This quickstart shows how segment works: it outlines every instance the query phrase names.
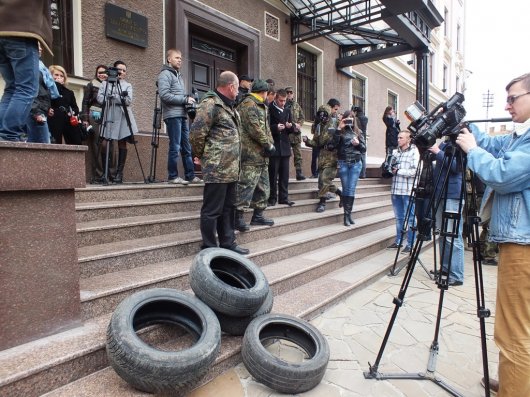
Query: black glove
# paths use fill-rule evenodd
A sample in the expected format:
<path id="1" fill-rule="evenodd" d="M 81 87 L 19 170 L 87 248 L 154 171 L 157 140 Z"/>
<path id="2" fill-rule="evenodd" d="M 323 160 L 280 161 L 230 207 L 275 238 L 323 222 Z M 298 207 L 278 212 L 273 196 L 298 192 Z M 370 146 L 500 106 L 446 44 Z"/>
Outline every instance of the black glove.
<path id="1" fill-rule="evenodd" d="M 124 98 L 128 96 L 128 91 L 122 91 L 121 94 L 122 97 Z"/>
<path id="2" fill-rule="evenodd" d="M 272 143 L 271 145 L 263 149 L 263 154 L 265 157 L 269 157 L 275 153 L 275 147 Z"/>

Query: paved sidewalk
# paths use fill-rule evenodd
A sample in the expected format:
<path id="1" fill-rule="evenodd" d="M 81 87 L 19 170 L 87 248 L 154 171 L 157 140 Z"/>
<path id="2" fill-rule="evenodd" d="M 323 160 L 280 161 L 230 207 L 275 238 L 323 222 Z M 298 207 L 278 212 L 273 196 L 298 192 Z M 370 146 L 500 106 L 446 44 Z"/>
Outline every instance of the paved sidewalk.
<path id="1" fill-rule="evenodd" d="M 397 296 L 403 280 L 405 269 L 396 277 L 386 276 L 357 292 L 311 321 L 327 338 L 331 351 L 331 357 L 324 379 L 316 388 L 298 396 L 311 397 L 400 397 L 447 396 L 451 394 L 429 380 L 366 380 L 362 372 L 368 370 L 368 362 L 374 363 L 395 307 L 392 299 Z M 466 397 L 484 396 L 485 392 L 480 383 L 482 372 L 482 359 L 479 322 L 476 313 L 476 301 L 475 282 L 471 252 L 466 252 L 465 282 L 463 286 L 452 287 L 445 292 L 439 341 L 440 345 L 435 374 Z M 438 288 L 418 263 L 415 269 L 405 297 L 405 303 L 400 309 L 379 365 L 379 371 L 385 373 L 426 372 L 430 346 L 434 337 L 436 316 L 440 294 Z M 256 382 L 241 364 L 191 393 L 190 397 L 257 397 L 284 396 Z M 498 350 L 493 341 L 493 330 L 497 266 L 483 266 L 486 307 L 491 310 L 492 316 L 486 319 L 486 328 L 490 376 L 497 378 Z M 433 249 L 421 251 L 420 258 L 427 268 L 433 268 Z"/>

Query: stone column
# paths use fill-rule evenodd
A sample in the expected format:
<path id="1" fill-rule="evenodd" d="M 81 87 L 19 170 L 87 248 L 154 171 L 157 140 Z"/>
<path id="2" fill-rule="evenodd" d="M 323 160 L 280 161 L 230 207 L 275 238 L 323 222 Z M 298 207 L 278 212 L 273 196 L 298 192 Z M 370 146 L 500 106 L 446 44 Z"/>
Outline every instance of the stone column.
<path id="1" fill-rule="evenodd" d="M 74 189 L 85 186 L 85 146 L 0 142 L 0 350 L 8 348 L 71 328 L 80 323 L 79 269 L 78 265 Z"/>

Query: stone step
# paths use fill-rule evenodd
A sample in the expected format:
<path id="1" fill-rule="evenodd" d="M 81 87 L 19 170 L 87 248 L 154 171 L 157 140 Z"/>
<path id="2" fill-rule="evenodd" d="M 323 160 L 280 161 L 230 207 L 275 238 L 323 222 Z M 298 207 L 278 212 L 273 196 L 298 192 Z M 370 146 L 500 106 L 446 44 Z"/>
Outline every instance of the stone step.
<path id="1" fill-rule="evenodd" d="M 122 396 L 145 395 L 127 386 L 107 365 L 105 350 L 105 334 L 110 314 L 106 314 L 87 321 L 80 327 L 0 352 L 0 396 L 39 396 L 48 392 L 47 397 L 70 396 Z M 290 314 L 310 318 L 367 283 L 378 278 L 392 266 L 395 256 L 395 250 L 380 250 L 370 256 L 366 247 L 384 246 L 393 238 L 394 227 L 388 226 L 356 238 L 338 242 L 292 258 L 283 263 L 275 262 L 263 267 L 275 294 L 274 312 Z M 240 338 L 223 335 L 221 353 L 202 383 L 211 379 L 240 362 Z M 317 279 L 303 281 L 304 277 L 296 274 L 311 272 L 319 273 L 319 266 L 328 267 Z M 408 257 L 403 254 L 399 261 L 405 261 Z M 346 263 L 338 268 L 339 262 Z M 281 268 L 288 268 L 282 273 Z"/>
<path id="2" fill-rule="evenodd" d="M 148 215 L 165 214 L 196 211 L 198 213 L 202 205 L 202 195 L 198 196 L 172 197 L 167 197 L 144 199 L 137 199 L 97 202 L 82 202 L 76 204 L 76 222 L 81 223 L 99 220 L 105 220 L 125 218 Z M 366 185 L 357 189 L 356 199 L 356 203 L 362 203 L 366 201 L 388 199 L 390 194 L 389 189 L 381 192 L 382 188 L 377 191 L 372 191 L 372 186 Z M 297 203 L 302 200 L 317 200 L 317 194 L 316 189 L 299 189 L 290 191 L 290 198 Z M 299 206 L 295 206 L 294 210 L 301 210 Z M 280 204 L 278 207 L 283 208 Z"/>
<path id="3" fill-rule="evenodd" d="M 172 185 L 165 183 L 144 184 L 140 183 L 125 183 L 121 185 L 110 185 L 106 186 L 98 185 L 89 185 L 88 187 L 75 190 L 76 203 L 117 201 L 122 200 L 131 200 L 144 199 L 198 196 L 202 196 L 203 188 L 204 184 L 182 185 Z M 318 179 L 308 179 L 304 181 L 297 181 L 292 178 L 289 182 L 289 191 L 302 190 L 316 190 Z M 365 186 L 370 186 L 374 189 L 389 190 L 389 185 L 376 178 L 359 180 L 358 186 L 359 190 Z M 340 185 L 340 179 L 336 178 L 335 183 Z"/>
<path id="4" fill-rule="evenodd" d="M 186 257 L 163 261 L 82 279 L 80 281 L 81 313 L 84 320 L 113 311 L 117 304 L 130 294 L 142 289 L 157 287 L 188 289 L 188 271 L 195 253 Z M 287 234 L 283 234 L 263 240 L 256 240 L 244 245 L 252 251 L 248 256 L 253 262 L 262 267 L 270 266 L 272 262 L 283 262 L 279 266 L 282 272 L 291 268 L 285 262 L 296 256 L 298 260 L 307 253 L 318 256 L 319 250 L 325 250 L 330 246 L 335 246 L 341 242 L 350 240 L 354 238 L 364 238 L 365 233 L 372 233 L 383 229 L 392 231 L 393 222 L 390 212 L 358 218 L 354 227 L 345 227 L 341 224 L 336 223 L 315 228 L 309 228 Z M 370 249 L 369 254 L 382 249 L 385 245 L 366 244 Z M 366 254 L 365 247 L 360 246 L 350 248 Z M 325 258 L 334 256 L 332 251 L 326 251 Z M 307 282 L 307 277 L 298 282 Z M 307 263 L 305 258 L 301 263 Z"/>
<path id="5" fill-rule="evenodd" d="M 78 248 L 78 259 L 80 266 L 80 273 L 82 278 L 98 275 L 114 271 L 137 267 L 152 263 L 161 262 L 183 257 L 194 254 L 199 250 L 202 242 L 200 233 L 195 227 L 187 231 L 139 238 L 81 247 Z M 237 242 L 242 244 L 300 230 L 327 224 L 341 223 L 342 209 L 336 208 L 329 208 L 323 213 L 310 212 L 301 214 L 288 215 L 275 218 L 275 225 L 271 227 L 265 226 L 252 226 L 250 232 L 242 233 L 237 232 Z M 357 217 L 390 210 L 390 203 L 383 205 L 377 202 L 356 206 L 352 216 Z"/>
<path id="6" fill-rule="evenodd" d="M 82 247 L 101 244 L 147 237 L 193 230 L 198 228 L 200 220 L 200 214 L 198 210 L 185 212 L 181 211 L 173 213 L 154 213 L 147 215 L 140 215 L 115 219 L 103 219 L 77 223 L 77 241 L 78 247 Z M 316 205 L 316 200 L 298 200 L 291 208 L 281 204 L 267 208 L 266 213 L 268 217 L 276 218 L 282 216 L 313 212 Z M 373 206 L 385 199 L 389 204 L 388 195 L 381 195 L 371 193 L 366 197 L 361 196 L 356 202 L 357 206 L 369 201 Z M 339 199 L 335 198 L 327 203 L 327 209 L 337 208 Z M 247 223 L 250 222 L 252 212 L 248 210 L 245 216 Z"/>

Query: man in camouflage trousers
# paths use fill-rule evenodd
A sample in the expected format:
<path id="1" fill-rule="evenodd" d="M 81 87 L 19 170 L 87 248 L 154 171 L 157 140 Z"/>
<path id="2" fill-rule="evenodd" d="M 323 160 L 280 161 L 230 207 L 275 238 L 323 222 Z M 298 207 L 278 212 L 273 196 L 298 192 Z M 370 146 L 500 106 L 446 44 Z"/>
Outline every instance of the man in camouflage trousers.
<path id="1" fill-rule="evenodd" d="M 256 80 L 252 86 L 251 92 L 244 97 L 237 109 L 241 118 L 241 172 L 237 187 L 236 220 L 236 229 L 242 232 L 248 231 L 249 227 L 244 220 L 244 208 L 249 207 L 254 209 L 250 225 L 265 225 L 272 226 L 274 221 L 263 216 L 263 212 L 266 207 L 270 192 L 270 185 L 268 169 L 269 157 L 274 151 L 273 139 L 270 130 L 268 120 L 267 107 L 264 102 L 269 88 L 268 82 L 262 80 Z"/>
<path id="2" fill-rule="evenodd" d="M 304 122 L 304 114 L 301 107 L 294 99 L 294 92 L 292 86 L 289 86 L 284 89 L 287 93 L 287 101 L 285 107 L 286 110 L 290 112 L 291 121 L 294 125 L 293 132 L 289 134 L 289 138 L 293 154 L 293 159 L 296 172 L 296 180 L 305 180 L 306 178 L 302 172 L 301 134 L 301 128 Z"/>
<path id="3" fill-rule="evenodd" d="M 313 138 L 309 139 L 305 135 L 303 138 L 304 142 L 311 147 L 318 147 L 320 150 L 318 160 L 318 165 L 319 173 L 318 178 L 319 193 L 318 191 L 319 202 L 315 211 L 320 213 L 325 211 L 326 195 L 329 192 L 334 193 L 341 196 L 342 192 L 338 187 L 333 184 L 333 180 L 336 176 L 337 170 L 337 154 L 333 144 L 334 132 L 338 124 L 337 112 L 340 107 L 340 103 L 337 99 L 331 98 L 327 104 L 319 107 L 313 126 L 312 125 Z"/>
<path id="4" fill-rule="evenodd" d="M 190 131 L 190 141 L 192 148 L 193 156 L 199 158 L 201 162 L 205 185 L 203 193 L 203 202 L 200 219 L 200 227 L 203 243 L 201 249 L 212 247 L 217 247 L 216 234 L 219 240 L 219 246 L 233 251 L 243 255 L 248 254 L 249 250 L 238 246 L 235 241 L 235 209 L 237 186 L 240 169 L 240 129 L 241 121 L 238 113 L 234 108 L 234 102 L 238 93 L 239 80 L 234 73 L 226 71 L 219 75 L 216 89 L 205 94 L 197 110 L 197 114 Z"/>

